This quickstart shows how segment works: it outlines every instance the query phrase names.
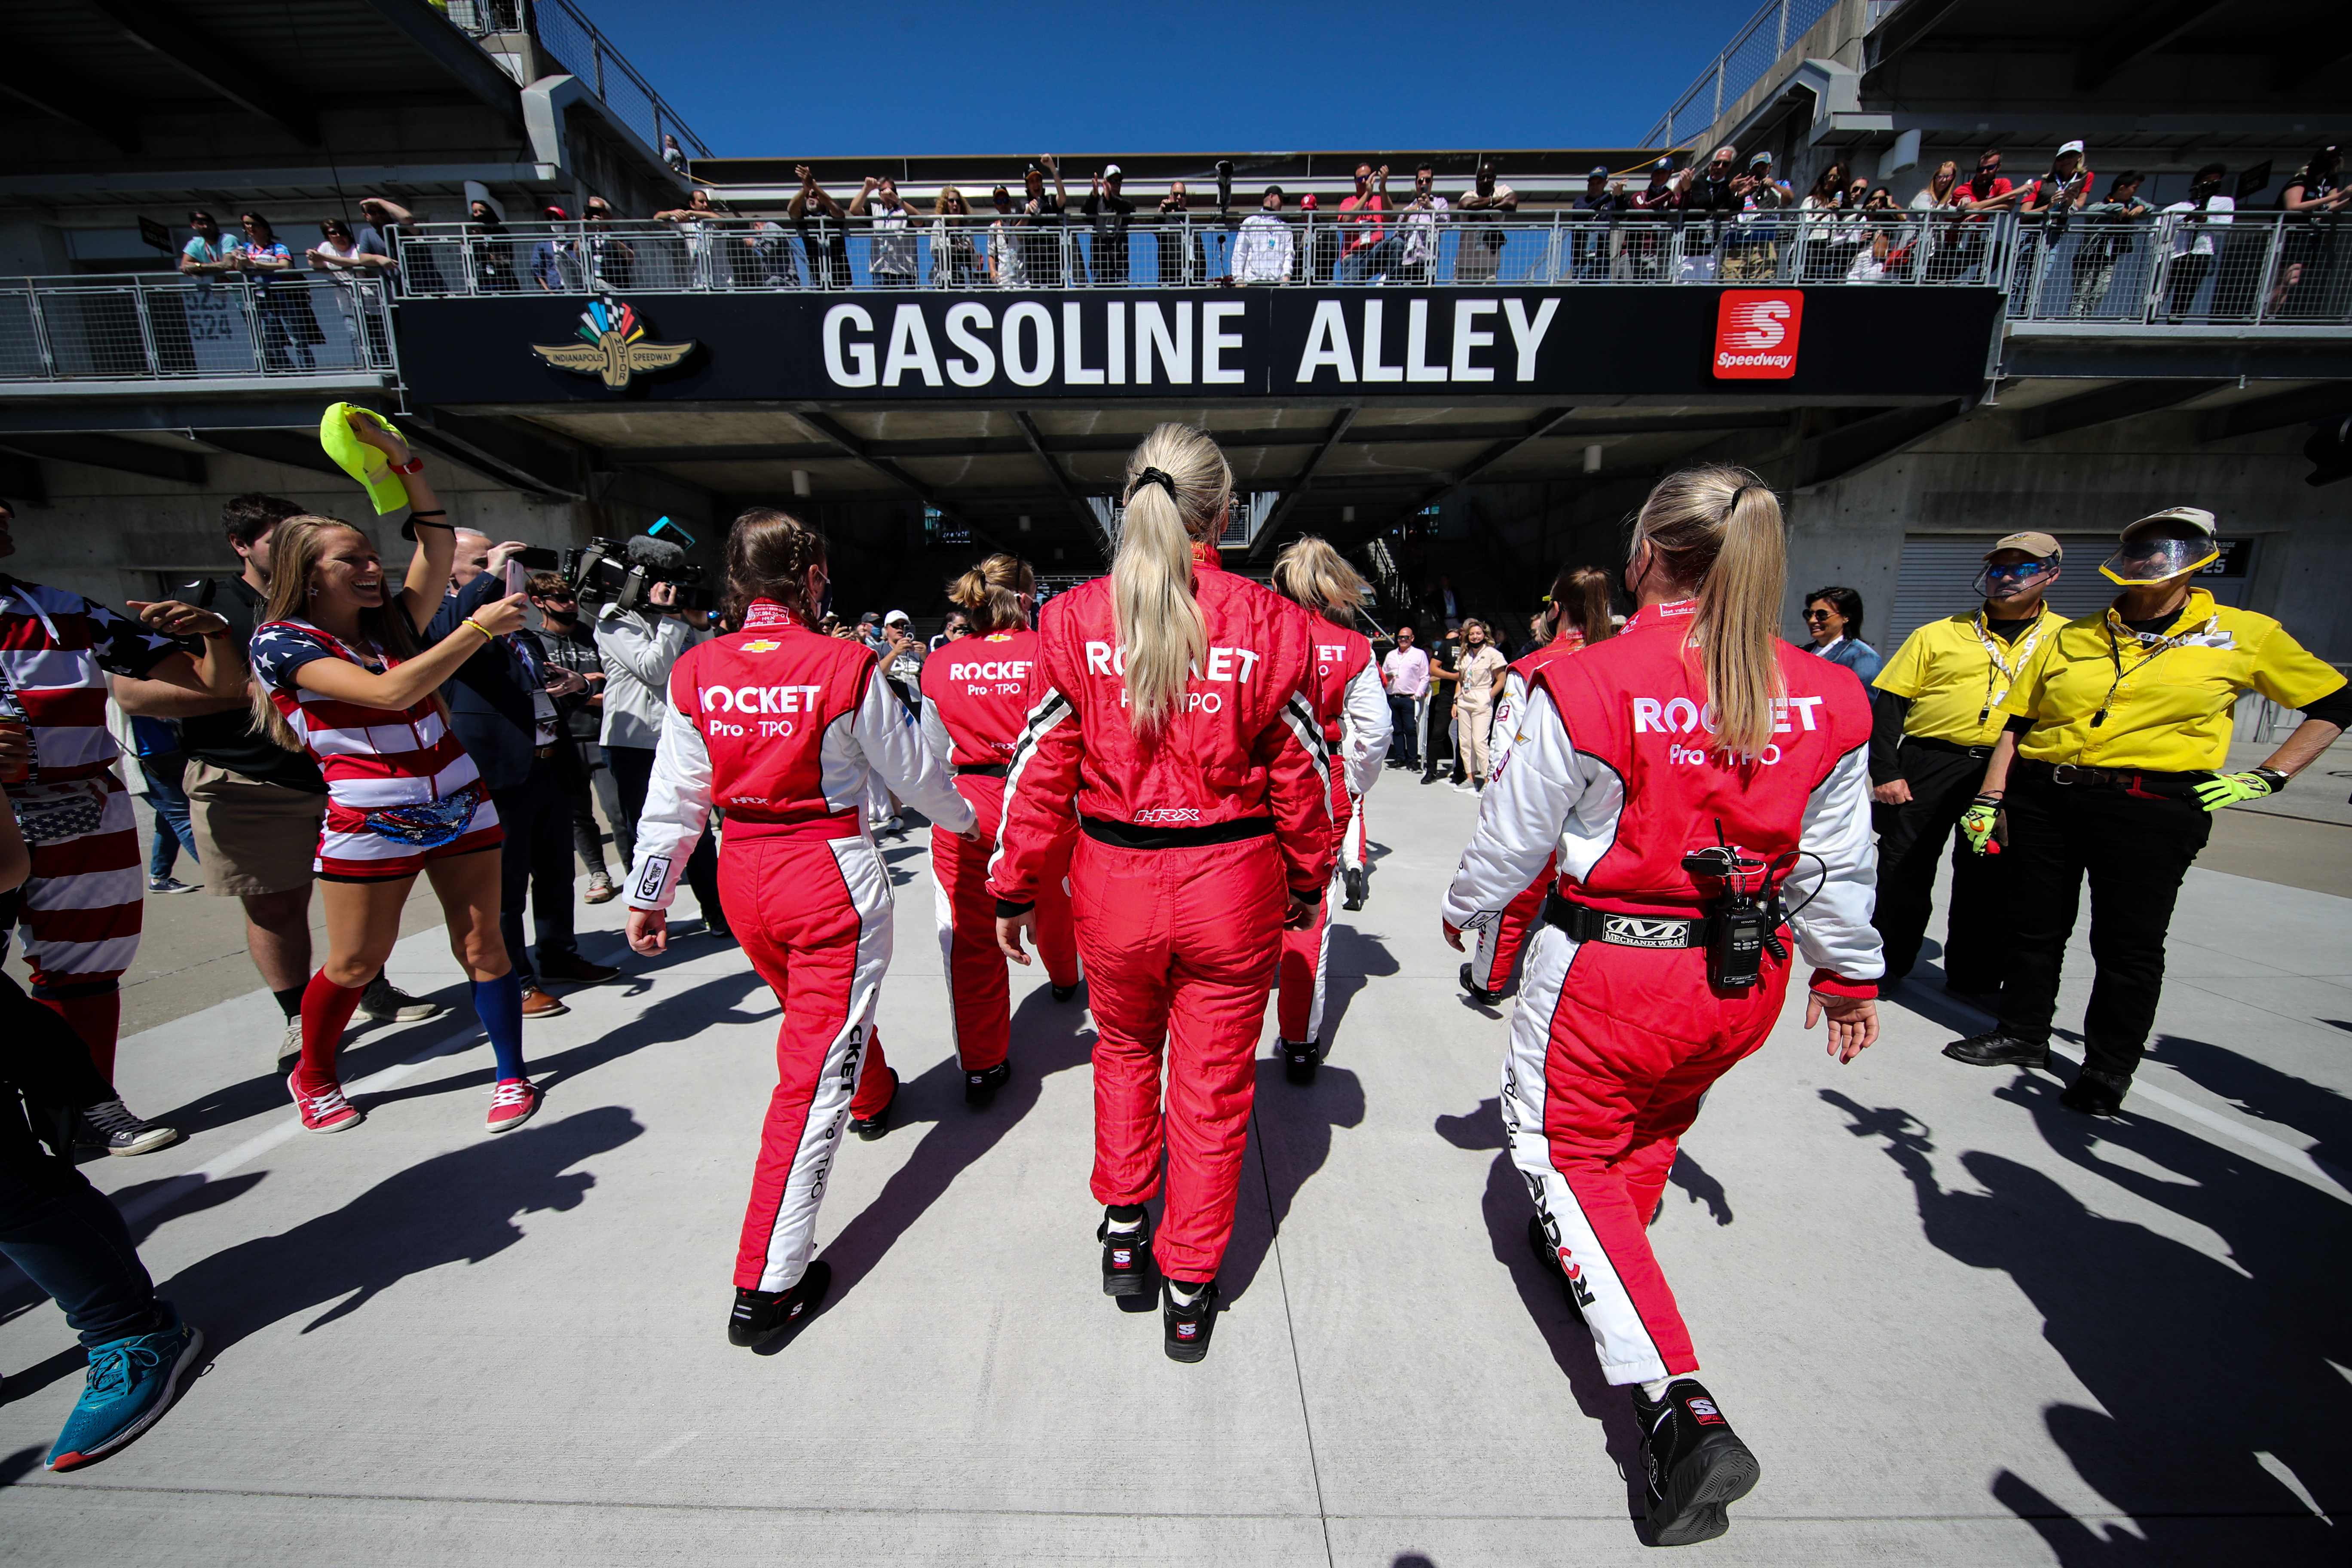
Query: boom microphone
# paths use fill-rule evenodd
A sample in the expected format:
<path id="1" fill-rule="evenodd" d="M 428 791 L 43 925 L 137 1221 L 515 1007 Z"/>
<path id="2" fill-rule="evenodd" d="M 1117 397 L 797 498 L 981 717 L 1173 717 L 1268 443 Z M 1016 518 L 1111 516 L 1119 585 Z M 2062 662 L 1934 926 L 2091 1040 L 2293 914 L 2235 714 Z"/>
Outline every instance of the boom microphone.
<path id="1" fill-rule="evenodd" d="M 674 571 L 684 564 L 685 551 L 673 542 L 640 534 L 627 539 L 625 548 L 625 558 L 633 564 L 646 566 L 658 573 Z"/>

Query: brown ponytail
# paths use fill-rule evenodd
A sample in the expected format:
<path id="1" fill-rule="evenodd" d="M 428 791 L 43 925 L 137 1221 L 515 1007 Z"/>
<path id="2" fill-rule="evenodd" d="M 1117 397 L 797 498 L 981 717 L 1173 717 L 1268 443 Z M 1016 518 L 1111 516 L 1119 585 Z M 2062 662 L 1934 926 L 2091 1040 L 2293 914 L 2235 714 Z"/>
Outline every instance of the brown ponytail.
<path id="1" fill-rule="evenodd" d="M 1024 628 L 1028 618 L 1021 596 L 1035 592 L 1034 572 L 1025 562 L 1009 553 L 998 552 L 987 558 L 949 585 L 948 597 L 965 611 L 973 634 Z"/>
<path id="2" fill-rule="evenodd" d="M 826 542 L 821 532 L 786 513 L 772 508 L 753 508 L 741 512 L 730 527 L 725 551 L 725 585 L 721 616 L 730 625 L 740 626 L 751 602 L 765 597 L 787 607 L 805 624 L 814 626 L 817 606 L 807 603 L 807 571 L 826 563 Z"/>
<path id="3" fill-rule="evenodd" d="M 1681 470 L 1661 481 L 1643 504 L 1636 522 L 1635 549 L 1647 542 L 1657 552 L 1656 567 L 1675 584 L 1691 589 L 1698 602 L 1686 645 L 1700 649 L 1718 744 L 1736 755 L 1757 755 L 1771 742 L 1774 700 L 1783 694 L 1778 658 L 1778 618 L 1786 579 L 1785 528 L 1778 498 L 1758 477 L 1745 468 L 1713 465 Z"/>

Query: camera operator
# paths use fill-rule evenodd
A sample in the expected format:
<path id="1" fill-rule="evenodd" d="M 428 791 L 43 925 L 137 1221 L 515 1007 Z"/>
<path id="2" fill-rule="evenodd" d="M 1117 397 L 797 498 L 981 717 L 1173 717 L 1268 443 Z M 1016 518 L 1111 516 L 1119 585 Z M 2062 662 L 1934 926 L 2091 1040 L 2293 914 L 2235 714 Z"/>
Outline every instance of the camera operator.
<path id="1" fill-rule="evenodd" d="M 608 818 L 619 818 L 618 798 L 601 742 L 605 674 L 591 629 L 579 619 L 577 592 L 559 573 L 533 572 L 529 580 L 530 602 L 542 619 L 535 635 L 550 670 L 567 670 L 581 677 L 585 689 L 554 697 L 566 754 L 574 848 L 591 880 L 584 902 L 600 905 L 617 896 L 602 848 L 602 832 L 593 812 L 594 800 L 603 795 Z"/>
<path id="2" fill-rule="evenodd" d="M 524 1018 L 557 1017 L 570 1010 L 544 989 L 543 979 L 591 985 L 620 973 L 579 954 L 574 931 L 568 835 L 571 767 L 555 697 L 584 694 L 587 683 L 572 670 L 548 668 L 538 640 L 520 630 L 489 639 L 457 668 L 445 687 L 451 728 L 478 769 L 506 832 L 501 850 L 500 930 L 520 981 Z M 458 530 L 449 593 L 425 632 L 436 641 L 506 595 L 506 563 L 528 546 L 511 541 L 495 545 L 476 531 Z M 531 904 L 540 945 L 536 972 L 522 937 L 525 903 Z"/>
<path id="3" fill-rule="evenodd" d="M 676 584 L 656 581 L 647 587 L 643 605 L 632 610 L 610 600 L 600 608 L 593 636 L 605 671 L 601 739 L 619 797 L 620 810 L 614 822 L 616 847 L 623 861 L 634 865 L 637 821 L 643 810 L 661 731 L 670 669 L 694 639 L 677 606 Z M 703 911 L 706 933 L 723 940 L 731 936 L 718 894 L 717 852 L 710 834 L 703 835 L 684 873 Z"/>

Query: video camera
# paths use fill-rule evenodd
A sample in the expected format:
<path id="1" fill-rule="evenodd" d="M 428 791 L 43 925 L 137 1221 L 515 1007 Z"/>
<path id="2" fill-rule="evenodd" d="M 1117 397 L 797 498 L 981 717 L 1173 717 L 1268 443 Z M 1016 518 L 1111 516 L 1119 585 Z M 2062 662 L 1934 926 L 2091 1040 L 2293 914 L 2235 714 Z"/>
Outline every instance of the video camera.
<path id="1" fill-rule="evenodd" d="M 655 584 L 670 583 L 676 587 L 674 608 L 691 613 L 708 612 L 715 605 L 716 595 L 704 583 L 704 568 L 685 561 L 683 548 L 674 542 L 641 534 L 622 542 L 601 538 L 564 553 L 560 569 L 583 606 L 594 607 L 612 603 L 625 610 L 644 610 L 658 615 L 662 607 L 650 605 L 646 593 Z"/>

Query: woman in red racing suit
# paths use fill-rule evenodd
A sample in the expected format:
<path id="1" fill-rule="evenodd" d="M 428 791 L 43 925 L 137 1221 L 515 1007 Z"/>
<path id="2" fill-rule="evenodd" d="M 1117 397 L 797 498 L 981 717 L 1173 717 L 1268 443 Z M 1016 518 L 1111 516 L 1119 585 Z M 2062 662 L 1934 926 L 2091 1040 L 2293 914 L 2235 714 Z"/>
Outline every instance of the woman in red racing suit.
<path id="1" fill-rule="evenodd" d="M 1010 994 L 1005 959 L 995 940 L 995 902 L 986 881 L 1003 812 L 1004 779 L 1029 708 L 1040 640 L 1029 627 L 1036 581 L 1029 565 L 1016 557 L 998 552 L 952 584 L 949 597 L 966 611 L 971 634 L 934 651 L 920 671 L 924 735 L 935 755 L 953 768 L 955 788 L 974 807 L 980 824 L 976 837 L 934 826 L 932 837 L 936 916 L 967 1103 L 984 1107 L 1009 1078 Z M 1080 975 L 1071 921 L 1066 856 L 1045 868 L 1037 889 L 1037 943 L 1055 1001 L 1067 1001 L 1076 991 Z"/>
<path id="2" fill-rule="evenodd" d="M 1010 768 L 1002 842 L 991 873 L 1002 945 L 1017 963 L 1046 868 L 1074 832 L 1071 891 L 1095 1023 L 1096 1158 L 1091 1190 L 1108 1210 L 1101 1230 L 1106 1293 L 1149 1296 L 1148 1244 L 1166 1280 L 1164 1345 L 1171 1358 L 1192 1363 L 1205 1355 L 1218 1295 L 1214 1278 L 1230 1237 L 1270 971 L 1285 925 L 1304 926 L 1325 892 L 1331 854 L 1323 730 L 1301 689 L 1310 675 L 1313 633 L 1305 614 L 1254 583 L 1220 570 L 1215 543 L 1230 510 L 1231 470 L 1212 438 L 1190 426 L 1161 424 L 1128 462 L 1125 520 L 1111 574 L 1052 600 L 1043 618 L 1039 693 Z M 1167 1193 L 1156 1239 L 1142 1205 L 1160 1191 L 1163 1150 Z M 1165 1120 L 1161 1110 L 1162 1047 L 1168 1058 Z"/>
<path id="3" fill-rule="evenodd" d="M 1526 708 L 1481 803 L 1479 825 L 1444 903 L 1445 939 L 1490 924 L 1557 852 L 1559 873 L 1527 960 L 1503 1076 L 1501 1110 L 1514 1160 L 1536 1200 L 1530 1240 L 1594 1338 L 1608 1381 L 1630 1385 L 1644 1446 L 1654 1540 L 1664 1546 L 1709 1539 L 1728 1528 L 1725 1509 L 1754 1486 L 1759 1466 L 1701 1384 L 1690 1340 L 1645 1235 L 1683 1134 L 1713 1082 L 1763 1042 L 1779 1018 L 1790 965 L 1784 919 L 1812 971 L 1807 1024 L 1828 1014 L 1831 1054 L 1847 1061 L 1875 1038 L 1880 942 L 1870 922 L 1874 880 L 1866 756 L 1872 720 L 1862 689 L 1776 636 L 1785 577 L 1784 522 L 1773 492 L 1744 469 L 1705 466 L 1668 477 L 1640 511 L 1626 584 L 1639 606 L 1618 638 L 1533 671 Z M 1794 913 L 1779 907 L 1784 881 L 1800 889 Z"/>
<path id="4" fill-rule="evenodd" d="M 864 644 L 822 636 L 808 624 L 827 586 L 824 536 L 781 511 L 753 508 L 735 520 L 726 550 L 728 606 L 742 629 L 688 649 L 675 664 L 628 886 L 630 945 L 648 956 L 667 950 L 666 910 L 715 804 L 728 814 L 719 856 L 721 898 L 743 952 L 782 1004 L 778 1083 L 770 1100 L 737 1259 L 729 1336 L 735 1345 L 759 1345 L 806 1317 L 829 1287 L 829 1266 L 813 1261 L 816 1213 L 845 1118 L 863 1139 L 883 1135 L 897 1086 L 873 1027 L 879 986 L 892 950 L 892 883 L 860 808 L 873 774 L 950 831 L 971 831 L 974 814 L 922 741 L 916 717 L 891 690 Z"/>
<path id="5" fill-rule="evenodd" d="M 1393 724 L 1370 639 L 1353 627 L 1366 584 L 1328 542 L 1309 535 L 1286 547 L 1276 560 L 1272 577 L 1276 591 L 1308 612 L 1314 637 L 1314 663 L 1305 692 L 1321 724 L 1329 759 L 1334 862 L 1351 909 L 1360 907 L 1360 870 L 1348 865 L 1347 844 L 1360 834 L 1364 795 L 1382 772 Z M 1330 900 L 1328 895 L 1306 928 L 1284 931 L 1277 984 L 1277 1044 L 1290 1083 L 1312 1083 L 1322 1055 Z"/>

